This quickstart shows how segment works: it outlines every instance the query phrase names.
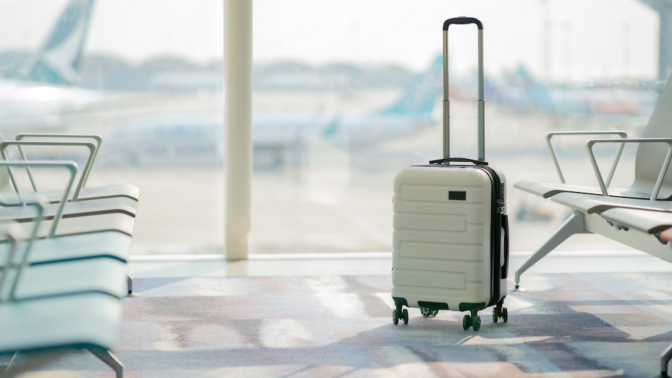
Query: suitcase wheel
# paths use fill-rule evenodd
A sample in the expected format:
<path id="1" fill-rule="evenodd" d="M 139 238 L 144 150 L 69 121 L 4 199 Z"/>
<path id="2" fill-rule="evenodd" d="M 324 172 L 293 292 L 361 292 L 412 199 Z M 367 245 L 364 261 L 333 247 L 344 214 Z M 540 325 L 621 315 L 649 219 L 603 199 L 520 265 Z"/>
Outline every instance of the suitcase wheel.
<path id="1" fill-rule="evenodd" d="M 400 319 L 403 320 L 404 324 L 408 324 L 409 318 L 408 312 L 405 308 L 400 315 L 396 308 L 392 313 L 392 320 L 395 325 L 397 325 Z"/>
<path id="2" fill-rule="evenodd" d="M 423 316 L 428 318 L 431 317 L 435 317 L 438 313 L 439 310 L 426 308 L 425 309 L 424 307 L 420 309 Z"/>
<path id="3" fill-rule="evenodd" d="M 470 328 L 472 324 L 472 320 L 470 315 L 465 315 L 463 318 L 463 328 L 465 331 L 469 329 Z"/>
<path id="4" fill-rule="evenodd" d="M 481 321 L 480 316 L 476 315 L 473 318 L 472 323 L 473 329 L 474 331 L 478 331 L 480 329 Z"/>
<path id="5" fill-rule="evenodd" d="M 493 311 L 493 315 L 492 315 L 494 324 L 495 323 L 497 323 L 499 318 L 502 318 L 505 324 L 508 320 L 508 312 L 506 308 L 502 308 L 496 307 Z"/>
<path id="6" fill-rule="evenodd" d="M 478 331 L 480 328 L 481 323 L 481 319 L 479 315 L 475 315 L 472 317 L 469 315 L 465 315 L 463 318 L 463 329 L 466 330 L 473 326 L 473 331 Z"/>

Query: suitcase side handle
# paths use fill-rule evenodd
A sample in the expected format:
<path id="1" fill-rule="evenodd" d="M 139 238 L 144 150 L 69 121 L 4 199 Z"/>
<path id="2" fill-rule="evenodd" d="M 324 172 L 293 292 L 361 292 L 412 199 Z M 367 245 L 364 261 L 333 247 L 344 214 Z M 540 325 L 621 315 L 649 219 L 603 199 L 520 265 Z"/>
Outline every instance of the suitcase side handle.
<path id="1" fill-rule="evenodd" d="M 483 26 L 479 19 L 468 17 L 459 17 L 446 20 L 443 25 L 443 124 L 444 128 L 443 155 L 446 159 L 450 157 L 450 112 L 449 89 L 449 81 L 448 58 L 449 51 L 448 46 L 448 29 L 450 25 L 455 24 L 463 25 L 468 24 L 475 24 L 478 29 L 478 160 L 485 161 L 484 149 L 485 151 L 484 114 L 484 80 L 483 57 Z"/>
<path id="2" fill-rule="evenodd" d="M 505 257 L 504 263 L 502 267 L 501 278 L 504 279 L 508 278 L 509 254 L 509 228 L 508 215 L 504 214 L 502 216 L 502 227 L 505 234 L 504 237 L 504 259 Z"/>
<path id="3" fill-rule="evenodd" d="M 485 161 L 466 158 L 459 158 L 455 157 L 457 158 L 446 158 L 434 160 L 432 160 L 428 163 L 433 164 L 442 164 L 448 162 L 468 162 L 472 163 L 476 165 L 488 165 L 488 162 Z"/>

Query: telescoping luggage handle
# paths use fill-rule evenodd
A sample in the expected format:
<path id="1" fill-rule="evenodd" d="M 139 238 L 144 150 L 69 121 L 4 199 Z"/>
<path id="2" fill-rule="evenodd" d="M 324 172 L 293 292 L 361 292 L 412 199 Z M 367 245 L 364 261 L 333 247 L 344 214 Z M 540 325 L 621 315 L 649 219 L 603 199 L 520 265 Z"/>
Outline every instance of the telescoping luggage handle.
<path id="1" fill-rule="evenodd" d="M 449 162 L 450 156 L 450 113 L 448 59 L 448 29 L 451 24 L 457 24 L 461 25 L 468 24 L 475 24 L 478 29 L 478 158 L 478 162 L 485 162 L 484 149 L 485 149 L 484 120 L 484 103 L 483 42 L 483 28 L 482 24 L 478 19 L 469 17 L 459 17 L 446 20 L 443 25 L 443 107 L 444 139 L 443 143 L 444 151 L 444 159 L 440 159 L 441 162 Z"/>

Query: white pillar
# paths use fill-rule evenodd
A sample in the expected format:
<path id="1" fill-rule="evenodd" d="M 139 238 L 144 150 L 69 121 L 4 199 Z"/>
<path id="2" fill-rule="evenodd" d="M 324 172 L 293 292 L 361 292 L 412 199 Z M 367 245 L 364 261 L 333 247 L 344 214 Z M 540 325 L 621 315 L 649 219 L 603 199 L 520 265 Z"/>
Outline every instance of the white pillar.
<path id="1" fill-rule="evenodd" d="M 251 225 L 252 124 L 252 0 L 225 0 L 224 32 L 225 44 L 224 58 L 225 86 L 225 175 L 226 195 L 225 234 L 226 256 L 228 260 L 242 260 L 248 257 L 248 237 Z"/>

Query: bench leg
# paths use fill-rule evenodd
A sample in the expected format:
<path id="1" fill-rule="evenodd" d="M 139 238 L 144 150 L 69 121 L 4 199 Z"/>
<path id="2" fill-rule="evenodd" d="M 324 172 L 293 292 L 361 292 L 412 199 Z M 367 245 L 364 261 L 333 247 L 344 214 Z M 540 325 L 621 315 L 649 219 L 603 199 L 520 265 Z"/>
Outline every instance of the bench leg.
<path id="1" fill-rule="evenodd" d="M 672 344 L 670 344 L 661 354 L 660 361 L 661 365 L 660 367 L 661 375 L 665 377 L 667 376 L 668 369 L 668 365 L 671 358 L 672 360 Z"/>
<path id="2" fill-rule="evenodd" d="M 116 378 L 123 378 L 123 365 L 109 350 L 93 347 L 88 348 L 88 350 L 97 357 L 114 370 L 116 374 Z"/>
<path id="3" fill-rule="evenodd" d="M 9 371 L 19 354 L 20 352 L 21 351 L 16 351 L 8 364 L 5 370 L 5 372 Z"/>
<path id="4" fill-rule="evenodd" d="M 582 233 L 591 233 L 584 228 L 584 218 L 583 213 L 578 212 L 574 212 L 563 224 L 548 241 L 535 252 L 515 273 L 515 286 L 517 290 L 519 288 L 520 276 L 527 270 L 566 240 L 572 235 Z"/>
<path id="5" fill-rule="evenodd" d="M 4 372 L 0 370 L 0 378 L 14 378 L 24 373 L 42 366 L 68 353 L 71 349 L 58 349 L 53 351 L 41 352 L 34 352 L 24 353 L 28 360 L 21 367 L 11 368 L 11 364 Z M 14 356 L 15 358 L 18 354 L 18 350 Z"/>
<path id="6" fill-rule="evenodd" d="M 133 280 L 127 273 L 127 284 L 128 294 L 130 295 L 133 291 Z"/>

